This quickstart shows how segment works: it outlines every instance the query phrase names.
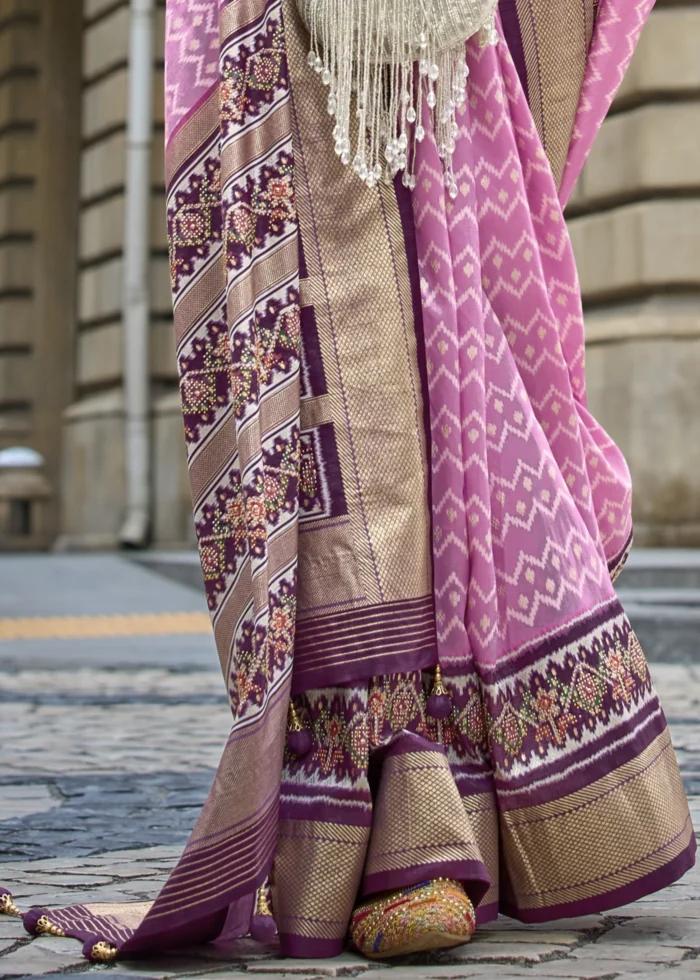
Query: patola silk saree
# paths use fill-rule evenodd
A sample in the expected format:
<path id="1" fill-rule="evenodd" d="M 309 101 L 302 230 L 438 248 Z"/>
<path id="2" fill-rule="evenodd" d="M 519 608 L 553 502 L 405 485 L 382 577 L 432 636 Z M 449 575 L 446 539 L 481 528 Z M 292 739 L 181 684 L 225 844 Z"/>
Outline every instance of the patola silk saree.
<path id="1" fill-rule="evenodd" d="M 356 899 L 442 875 L 463 882 L 482 923 L 502 912 L 528 923 L 611 909 L 675 881 L 694 863 L 695 838 L 664 715 L 651 685 L 645 657 L 612 587 L 631 544 L 631 487 L 623 456 L 586 409 L 583 318 L 575 265 L 562 211 L 635 47 L 652 2 L 501 0 L 494 44 L 467 43 L 467 101 L 460 107 L 453 159 L 455 190 L 448 195 L 431 123 L 416 150 L 415 188 L 398 181 L 366 186 L 334 153 L 325 89 L 308 61 L 310 40 L 293 0 L 168 0 L 166 60 L 168 209 L 177 349 L 194 511 L 207 597 L 234 721 L 216 779 L 183 856 L 153 904 L 32 911 L 24 919 L 31 930 L 42 913 L 98 960 L 247 934 L 264 892 L 285 954 L 322 957 L 342 951 Z"/>

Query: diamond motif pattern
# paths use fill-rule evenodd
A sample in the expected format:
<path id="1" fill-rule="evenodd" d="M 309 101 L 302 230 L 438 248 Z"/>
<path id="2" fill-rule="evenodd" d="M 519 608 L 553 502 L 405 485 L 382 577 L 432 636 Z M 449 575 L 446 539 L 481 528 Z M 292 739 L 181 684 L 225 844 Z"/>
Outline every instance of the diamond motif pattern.
<path id="1" fill-rule="evenodd" d="M 505 41 L 482 49 L 474 39 L 466 46 L 470 69 L 468 100 L 459 117 L 460 128 L 454 160 L 459 192 L 455 201 L 446 199 L 439 157 L 432 132 L 420 146 L 414 204 L 425 324 L 433 451 L 434 548 L 437 612 L 441 662 L 456 664 L 471 655 L 491 663 L 533 637 L 569 620 L 613 595 L 608 565 L 623 551 L 631 533 L 631 496 L 629 474 L 622 455 L 586 409 L 583 317 L 574 258 L 553 177 Z"/>

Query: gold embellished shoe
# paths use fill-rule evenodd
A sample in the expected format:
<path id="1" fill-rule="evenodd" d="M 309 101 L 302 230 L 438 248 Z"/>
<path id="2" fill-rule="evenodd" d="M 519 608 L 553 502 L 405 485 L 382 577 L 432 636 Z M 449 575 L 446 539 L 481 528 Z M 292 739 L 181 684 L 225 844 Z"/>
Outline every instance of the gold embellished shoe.
<path id="1" fill-rule="evenodd" d="M 448 879 L 433 879 L 410 887 L 374 896 L 356 907 L 351 922 L 351 938 L 359 951 L 370 959 L 380 959 L 424 951 L 450 948 L 468 942 L 475 930 L 475 916 L 473 907 L 461 883 Z"/>

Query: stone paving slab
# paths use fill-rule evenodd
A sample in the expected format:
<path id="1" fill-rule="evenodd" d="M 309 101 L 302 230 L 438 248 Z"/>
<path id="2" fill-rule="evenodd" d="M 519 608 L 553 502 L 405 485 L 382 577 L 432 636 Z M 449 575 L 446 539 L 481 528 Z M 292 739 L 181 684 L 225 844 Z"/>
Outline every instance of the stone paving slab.
<path id="1" fill-rule="evenodd" d="M 700 949 L 700 918 L 687 918 L 678 914 L 662 918 L 641 916 L 629 919 L 614 928 L 603 937 L 602 944 L 623 944 L 637 946 L 642 943 L 654 940 L 658 946 L 670 945 L 682 948 Z"/>
<path id="2" fill-rule="evenodd" d="M 85 961 L 82 955 L 81 943 L 56 937 L 38 937 L 32 941 L 24 943 L 10 952 L 0 957 L 0 975 L 6 977 L 20 977 L 29 974 L 41 974 L 63 972 L 67 969 L 82 967 Z"/>
<path id="3" fill-rule="evenodd" d="M 105 706 L 111 704 L 209 704 L 229 707 L 218 664 L 208 659 L 205 668 L 177 670 L 170 663 L 167 669 L 160 667 L 149 667 L 141 659 L 138 670 L 138 682 L 135 686 L 133 668 L 126 670 L 112 663 L 109 667 L 97 667 L 93 656 L 89 666 L 67 668 L 63 660 L 52 655 L 51 669 L 21 667 L 11 671 L 3 657 L 4 644 L 0 644 L 0 702 L 71 707 L 86 705 Z M 224 710 L 219 718 L 228 718 Z M 57 659 L 61 666 L 60 671 L 56 665 Z"/>
<path id="4" fill-rule="evenodd" d="M 0 643 L 0 668 L 7 672 L 28 669 L 53 670 L 77 670 L 87 667 L 100 667 L 106 670 L 118 668 L 134 670 L 146 666 L 161 666 L 173 671 L 187 671 L 197 668 L 214 672 L 219 670 L 214 640 L 211 635 L 170 635 L 165 636 L 99 637 L 87 637 L 76 639 L 33 639 L 7 640 Z M 28 687 L 28 693 L 37 693 L 36 684 Z"/>
<path id="5" fill-rule="evenodd" d="M 149 571 L 121 556 L 113 554 L 90 555 L 0 555 L 0 618 L 43 617 L 49 616 L 104 615 L 200 611 L 207 612 L 203 589 L 190 588 Z"/>
<path id="6" fill-rule="evenodd" d="M 230 730 L 230 714 L 224 705 L 221 711 L 195 710 L 188 704 L 159 705 L 156 720 L 153 705 L 136 703 L 107 706 L 86 706 L 80 710 L 80 732 L 76 733 L 76 708 L 55 705 L 35 706 L 28 703 L 14 703 L 3 705 L 0 721 L 0 739 L 4 748 L 0 763 L 0 777 L 17 773 L 49 776 L 66 771 L 71 774 L 97 772 L 115 774 L 121 772 L 140 774 L 165 770 L 174 772 L 210 769 L 217 764 Z"/>

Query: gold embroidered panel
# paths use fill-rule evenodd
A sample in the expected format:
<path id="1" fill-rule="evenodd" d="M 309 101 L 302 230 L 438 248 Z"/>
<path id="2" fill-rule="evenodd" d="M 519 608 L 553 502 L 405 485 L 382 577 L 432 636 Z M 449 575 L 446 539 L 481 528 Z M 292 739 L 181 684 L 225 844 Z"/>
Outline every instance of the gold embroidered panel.
<path id="1" fill-rule="evenodd" d="M 303 326 L 305 313 L 317 337 L 322 368 L 321 391 L 302 391 L 302 421 L 308 425 L 332 425 L 347 513 L 303 522 L 300 546 L 299 620 L 317 614 L 403 600 L 430 594 L 431 586 L 427 467 L 422 396 L 408 266 L 401 219 L 394 189 L 368 189 L 336 159 L 329 136 L 330 119 L 326 110 L 326 91 L 306 63 L 308 40 L 293 3 L 287 1 L 284 10 L 294 115 L 295 185 L 306 269 L 301 286 Z"/>

